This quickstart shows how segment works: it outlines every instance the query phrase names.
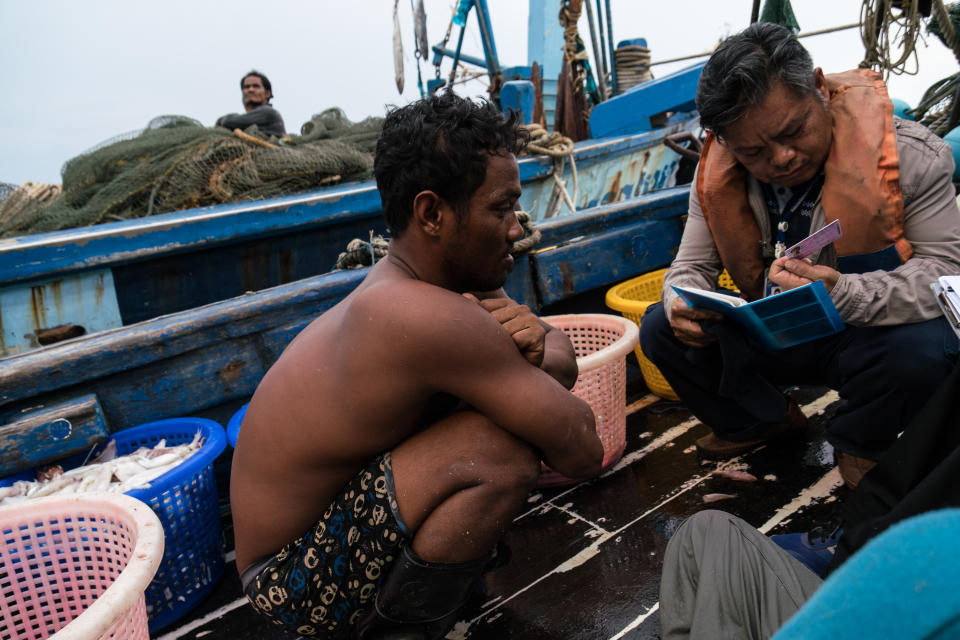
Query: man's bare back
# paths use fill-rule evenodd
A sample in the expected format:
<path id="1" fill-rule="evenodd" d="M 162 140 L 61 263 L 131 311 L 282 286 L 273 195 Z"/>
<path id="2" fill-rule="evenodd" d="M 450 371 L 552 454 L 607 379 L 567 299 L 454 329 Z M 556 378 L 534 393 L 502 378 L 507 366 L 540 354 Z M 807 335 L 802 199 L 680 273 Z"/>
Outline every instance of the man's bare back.
<path id="1" fill-rule="evenodd" d="M 258 558 L 274 552 L 314 524 L 339 491 L 371 458 L 402 441 L 421 424 L 420 416 L 430 413 L 432 396 L 408 368 L 403 379 L 395 376 L 396 359 L 409 358 L 408 347 L 420 351 L 425 363 L 430 357 L 430 344 L 410 345 L 408 336 L 399 335 L 399 323 L 430 319 L 424 315 L 436 298 L 457 298 L 455 294 L 414 280 L 388 260 L 378 264 L 358 288 L 302 331 L 264 378 L 247 411 L 242 432 L 243 444 L 235 468 L 243 470 L 232 477 L 232 491 L 245 495 L 240 509 L 233 507 L 234 522 L 252 532 L 237 544 L 237 566 L 242 568 Z"/>

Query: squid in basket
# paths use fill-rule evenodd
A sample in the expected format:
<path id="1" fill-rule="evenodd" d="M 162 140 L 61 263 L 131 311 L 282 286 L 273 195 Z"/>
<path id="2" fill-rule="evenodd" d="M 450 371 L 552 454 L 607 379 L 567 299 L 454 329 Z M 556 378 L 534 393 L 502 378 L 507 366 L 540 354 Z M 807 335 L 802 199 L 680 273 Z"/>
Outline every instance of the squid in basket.
<path id="1" fill-rule="evenodd" d="M 38 469 L 36 481 L 20 480 L 9 486 L 0 487 L 0 505 L 6 505 L 44 496 L 96 492 L 124 493 L 133 489 L 147 487 L 151 481 L 169 471 L 187 459 L 202 447 L 203 439 L 199 430 L 191 442 L 168 447 L 163 438 L 152 447 L 141 447 L 128 455 L 117 456 L 116 440 L 110 440 L 102 452 L 88 463 L 66 471 L 59 465 L 52 465 Z"/>

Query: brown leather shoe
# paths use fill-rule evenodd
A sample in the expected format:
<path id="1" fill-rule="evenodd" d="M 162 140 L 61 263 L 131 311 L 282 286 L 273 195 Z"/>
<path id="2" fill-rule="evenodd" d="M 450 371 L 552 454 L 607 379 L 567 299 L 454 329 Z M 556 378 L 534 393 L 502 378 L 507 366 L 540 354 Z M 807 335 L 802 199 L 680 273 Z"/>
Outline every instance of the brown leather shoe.
<path id="1" fill-rule="evenodd" d="M 768 441 L 766 438 L 761 438 L 738 442 L 731 441 L 720 438 L 713 433 L 711 433 L 696 440 L 695 442 L 698 454 L 703 458 L 721 460 L 728 459 L 749 451 Z"/>
<path id="2" fill-rule="evenodd" d="M 878 462 L 838 451 L 835 451 L 835 455 L 839 472 L 846 486 L 851 489 L 856 489 L 860 482 L 863 476 L 875 466 Z"/>
<path id="3" fill-rule="evenodd" d="M 788 405 L 788 411 L 783 419 L 769 427 L 764 437 L 738 442 L 728 440 L 718 437 L 714 432 L 695 441 L 698 453 L 702 458 L 720 460 L 731 458 L 740 455 L 772 440 L 787 439 L 803 436 L 806 432 L 807 420 L 799 406 L 791 401 Z"/>

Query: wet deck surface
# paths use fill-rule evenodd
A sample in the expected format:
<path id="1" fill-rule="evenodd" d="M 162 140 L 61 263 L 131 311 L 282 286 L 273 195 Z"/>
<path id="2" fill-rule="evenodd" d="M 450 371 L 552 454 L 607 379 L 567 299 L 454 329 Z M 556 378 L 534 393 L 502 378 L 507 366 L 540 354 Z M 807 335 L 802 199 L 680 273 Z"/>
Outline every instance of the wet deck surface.
<path id="1" fill-rule="evenodd" d="M 699 461 L 692 444 L 709 430 L 680 405 L 663 401 L 652 403 L 636 369 L 631 367 L 628 394 L 627 446 L 623 459 L 596 479 L 570 487 L 538 490 L 529 497 L 529 508 L 517 517 L 505 540 L 510 550 L 510 562 L 484 574 L 485 593 L 475 593 L 462 613 L 461 621 L 447 637 L 483 640 L 522 638 L 529 640 L 659 639 L 658 593 L 661 565 L 666 542 L 685 517 L 705 508 L 717 508 L 734 513 L 767 533 L 807 530 L 831 516 L 847 492 L 833 466 L 832 451 L 822 438 L 822 424 L 836 407 L 837 395 L 822 388 L 799 388 L 788 391 L 810 418 L 809 441 L 770 445 L 721 464 Z M 216 591 L 190 615 L 153 638 L 218 640 L 293 639 L 297 636 L 277 630 L 245 605 L 230 552 L 225 575 Z M 757 482 L 734 481 L 710 473 L 719 468 L 745 469 L 758 478 Z M 704 495 L 721 493 L 735 496 L 707 505 Z M 229 549 L 232 538 L 228 518 L 224 524 Z"/>

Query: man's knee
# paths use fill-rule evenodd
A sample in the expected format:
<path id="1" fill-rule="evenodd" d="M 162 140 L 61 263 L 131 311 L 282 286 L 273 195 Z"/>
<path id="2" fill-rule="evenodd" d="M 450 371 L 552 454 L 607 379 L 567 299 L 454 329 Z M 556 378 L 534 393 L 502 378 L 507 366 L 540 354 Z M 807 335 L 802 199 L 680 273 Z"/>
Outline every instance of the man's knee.
<path id="1" fill-rule="evenodd" d="M 494 485 L 505 489 L 518 488 L 528 491 L 534 487 L 539 476 L 540 466 L 539 454 L 530 444 L 501 428 L 484 415 L 473 411 L 463 412 L 463 419 L 457 429 L 461 431 L 459 439 L 465 446 L 458 449 L 454 458 L 450 461 L 451 469 L 465 472 L 483 484 Z"/>
<path id="2" fill-rule="evenodd" d="M 956 359 L 955 342 L 952 335 L 947 336 L 937 322 L 927 322 L 914 325 L 909 325 L 890 332 L 885 343 L 887 366 L 908 380 L 914 381 L 926 388 L 926 381 L 940 382 L 951 369 L 952 362 Z M 955 344 L 952 354 L 947 348 L 947 337 Z"/>
<path id="3" fill-rule="evenodd" d="M 682 544 L 691 543 L 696 544 L 715 536 L 718 531 L 730 528 L 736 517 L 729 513 L 723 511 L 710 509 L 698 512 L 686 519 L 671 538 L 668 544 Z"/>
<path id="4" fill-rule="evenodd" d="M 689 577 L 700 575 L 701 563 L 705 561 L 704 555 L 712 540 L 722 540 L 728 538 L 734 525 L 735 516 L 719 510 L 703 510 L 689 517 L 684 521 L 669 540 L 665 551 L 661 589 L 667 589 L 666 595 L 687 581 Z"/>
<path id="5" fill-rule="evenodd" d="M 652 360 L 656 360 L 657 356 L 666 342 L 672 339 L 672 331 L 664 310 L 662 303 L 655 303 L 647 308 L 643 316 L 640 328 L 640 343 L 643 353 Z"/>
<path id="6" fill-rule="evenodd" d="M 883 374 L 871 376 L 874 389 L 878 391 L 885 386 L 901 387 L 905 385 L 925 388 L 931 380 L 939 381 L 951 370 L 957 354 L 955 340 L 951 332 L 935 320 L 889 328 L 867 328 L 846 350 L 845 357 L 841 358 L 841 365 L 846 364 L 845 376 L 852 378 L 867 370 L 872 370 Z"/>

